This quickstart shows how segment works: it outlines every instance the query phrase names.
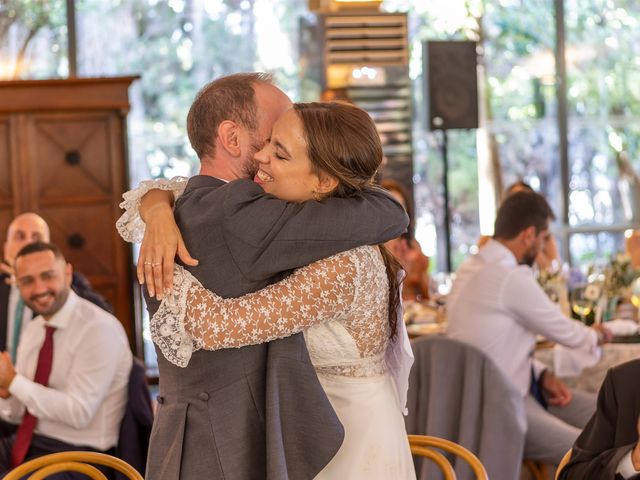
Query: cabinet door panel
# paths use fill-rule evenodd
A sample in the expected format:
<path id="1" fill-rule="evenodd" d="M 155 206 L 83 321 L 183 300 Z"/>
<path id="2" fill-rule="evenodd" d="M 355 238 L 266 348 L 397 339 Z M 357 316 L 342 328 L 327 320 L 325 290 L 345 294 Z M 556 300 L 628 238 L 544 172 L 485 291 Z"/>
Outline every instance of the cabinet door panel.
<path id="1" fill-rule="evenodd" d="M 113 182 L 111 175 L 111 162 L 120 154 L 112 150 L 110 139 L 110 129 L 109 114 L 76 114 L 72 115 L 42 115 L 35 117 L 30 126 L 31 143 L 33 150 L 31 167 L 36 174 L 34 180 L 37 180 L 37 194 L 41 202 L 55 201 L 62 198 L 67 198 L 71 195 L 85 198 L 110 196 Z"/>
<path id="2" fill-rule="evenodd" d="M 89 277 L 96 276 L 115 275 L 114 242 L 114 233 L 115 227 L 111 220 L 112 207 L 106 203 L 105 205 L 70 205 L 51 207 L 42 207 L 41 212 L 43 217 L 47 219 L 51 230 L 51 238 L 64 252 L 67 259 L 76 269 Z"/>

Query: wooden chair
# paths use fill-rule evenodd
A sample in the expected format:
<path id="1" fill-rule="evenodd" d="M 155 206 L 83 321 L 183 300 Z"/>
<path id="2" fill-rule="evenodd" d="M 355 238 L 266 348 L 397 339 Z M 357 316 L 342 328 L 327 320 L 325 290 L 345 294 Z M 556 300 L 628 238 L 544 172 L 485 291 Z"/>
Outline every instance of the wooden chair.
<path id="1" fill-rule="evenodd" d="M 523 459 L 523 467 L 527 469 L 532 475 L 535 480 L 546 480 L 549 478 L 548 475 L 547 465 L 543 463 L 536 461 L 528 459 Z"/>
<path id="2" fill-rule="evenodd" d="M 30 460 L 12 470 L 5 476 L 3 480 L 17 480 L 30 473 L 29 480 L 41 480 L 59 472 L 70 471 L 80 472 L 95 480 L 107 480 L 106 476 L 90 463 L 110 467 L 121 473 L 131 480 L 144 480 L 137 470 L 121 459 L 102 453 L 78 451 L 70 451 L 46 455 Z"/>
<path id="3" fill-rule="evenodd" d="M 455 472 L 452 465 L 442 453 L 427 447 L 416 445 L 410 445 L 411 452 L 412 454 L 424 457 L 434 462 L 439 467 L 443 474 L 444 480 L 456 480 Z"/>
<path id="4" fill-rule="evenodd" d="M 411 451 L 416 454 L 424 456 L 431 459 L 441 468 L 445 475 L 445 479 L 447 480 L 456 478 L 450 463 L 446 459 L 443 455 L 432 449 L 435 448 L 440 449 L 446 452 L 451 453 L 460 457 L 468 463 L 477 479 L 478 480 L 488 480 L 488 476 L 486 470 L 477 456 L 465 448 L 451 441 L 437 437 L 418 435 L 408 435 Z M 436 455 L 425 455 L 424 450 L 437 453 L 443 458 L 441 459 Z M 451 470 L 442 467 L 441 460 L 445 460 Z M 448 471 L 450 476 L 446 475 Z"/>
<path id="5" fill-rule="evenodd" d="M 569 461 L 571 457 L 572 453 L 572 449 L 569 449 L 563 457 L 560 462 L 557 468 L 555 476 L 555 480 L 558 480 L 559 476 L 560 473 L 563 468 Z"/>

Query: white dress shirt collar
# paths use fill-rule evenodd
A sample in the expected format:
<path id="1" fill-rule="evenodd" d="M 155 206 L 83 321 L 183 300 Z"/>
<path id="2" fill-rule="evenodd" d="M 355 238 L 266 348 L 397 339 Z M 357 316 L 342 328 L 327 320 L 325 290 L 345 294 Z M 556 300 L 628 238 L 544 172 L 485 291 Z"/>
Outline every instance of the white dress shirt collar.
<path id="1" fill-rule="evenodd" d="M 500 242 L 491 238 L 479 251 L 477 254 L 481 259 L 487 263 L 500 265 L 504 267 L 514 267 L 518 265 L 518 262 L 514 254 L 510 249 Z"/>

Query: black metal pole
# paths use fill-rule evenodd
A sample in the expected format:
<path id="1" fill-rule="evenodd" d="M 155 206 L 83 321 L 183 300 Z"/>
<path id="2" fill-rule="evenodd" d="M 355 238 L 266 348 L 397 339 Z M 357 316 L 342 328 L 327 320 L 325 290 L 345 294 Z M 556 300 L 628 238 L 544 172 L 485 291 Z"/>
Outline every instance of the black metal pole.
<path id="1" fill-rule="evenodd" d="M 449 168 L 448 161 L 448 139 L 447 130 L 443 128 L 442 134 L 443 179 L 444 215 L 445 246 L 446 244 L 446 262 L 447 272 L 452 272 L 451 249 L 451 225 L 449 201 L 449 196 L 448 173 Z"/>
<path id="2" fill-rule="evenodd" d="M 77 77 L 77 51 L 76 28 L 75 0 L 67 0 L 66 3 L 67 25 L 68 35 L 68 59 L 69 77 Z"/>
<path id="3" fill-rule="evenodd" d="M 563 229 L 562 242 L 562 258 L 566 261 L 571 262 L 569 247 L 569 236 L 567 232 L 569 221 L 570 170 L 569 165 L 568 118 L 567 87 L 567 70 L 565 52 L 565 23 L 564 0 L 555 0 L 556 42 L 555 56 L 556 70 L 556 84 L 557 116 L 561 181 L 562 185 L 561 200 L 561 220 Z"/>

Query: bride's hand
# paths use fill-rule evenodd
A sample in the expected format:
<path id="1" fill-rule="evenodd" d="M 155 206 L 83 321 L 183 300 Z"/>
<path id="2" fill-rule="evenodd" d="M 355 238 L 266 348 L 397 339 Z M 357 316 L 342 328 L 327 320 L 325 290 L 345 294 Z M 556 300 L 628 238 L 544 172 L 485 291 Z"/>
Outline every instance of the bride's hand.
<path id="1" fill-rule="evenodd" d="M 192 258 L 185 245 L 180 231 L 175 222 L 172 208 L 166 204 L 158 204 L 145 212 L 146 228 L 140 250 L 137 267 L 137 276 L 140 284 L 146 284 L 150 296 L 161 300 L 166 292 L 171 291 L 173 281 L 174 261 L 176 254 L 184 264 L 192 266 L 198 265 L 198 260 Z"/>

